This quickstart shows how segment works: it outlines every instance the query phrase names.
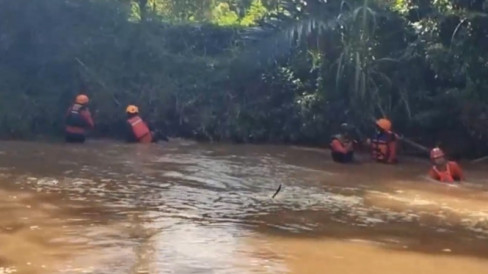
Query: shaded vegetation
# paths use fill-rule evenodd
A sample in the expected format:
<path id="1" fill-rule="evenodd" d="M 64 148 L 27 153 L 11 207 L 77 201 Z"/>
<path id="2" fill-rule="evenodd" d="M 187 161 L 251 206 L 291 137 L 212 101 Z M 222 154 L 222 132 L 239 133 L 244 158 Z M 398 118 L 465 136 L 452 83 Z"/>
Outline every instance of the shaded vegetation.
<path id="1" fill-rule="evenodd" d="M 2 137 L 24 138 L 40 135 L 54 135 L 61 132 L 64 112 L 75 94 L 83 89 L 91 96 L 98 136 L 118 136 L 124 117 L 125 104 L 135 103 L 156 126 L 173 135 L 211 140 L 229 140 L 241 142 L 289 142 L 323 144 L 343 120 L 356 124 L 366 133 L 370 128 L 372 118 L 386 115 L 392 119 L 397 130 L 427 145 L 443 142 L 450 150 L 470 154 L 487 152 L 488 128 L 488 51 L 488 1 L 462 0 L 352 0 L 336 1 L 314 0 L 80 0 L 20 1 L 0 0 L 0 116 Z"/>

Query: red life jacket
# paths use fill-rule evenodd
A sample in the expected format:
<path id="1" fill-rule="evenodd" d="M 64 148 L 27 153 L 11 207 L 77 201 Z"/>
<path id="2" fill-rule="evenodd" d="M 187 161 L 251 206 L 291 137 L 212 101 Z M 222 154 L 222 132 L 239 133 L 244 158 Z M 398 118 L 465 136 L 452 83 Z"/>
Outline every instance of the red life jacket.
<path id="1" fill-rule="evenodd" d="M 439 177 L 439 181 L 443 182 L 447 182 L 450 183 L 454 182 L 454 178 L 453 178 L 451 170 L 450 165 L 448 162 L 446 165 L 446 170 L 444 171 L 439 171 L 436 166 L 433 166 L 433 170 L 437 175 Z"/>
<path id="2" fill-rule="evenodd" d="M 144 143 L 150 143 L 152 140 L 152 138 L 150 130 L 146 123 L 138 116 L 131 117 L 133 118 L 128 119 L 128 123 L 131 125 L 133 133 L 137 140 Z"/>
<path id="3" fill-rule="evenodd" d="M 335 140 L 339 141 L 339 142 L 342 146 L 344 149 L 348 146 L 351 145 L 351 140 L 348 139 L 343 137 L 343 136 L 339 134 L 332 137 L 331 144 L 330 142 L 329 146 L 332 152 L 335 152 L 342 153 L 341 151 L 337 151 L 337 149 L 332 145 L 334 141 Z"/>

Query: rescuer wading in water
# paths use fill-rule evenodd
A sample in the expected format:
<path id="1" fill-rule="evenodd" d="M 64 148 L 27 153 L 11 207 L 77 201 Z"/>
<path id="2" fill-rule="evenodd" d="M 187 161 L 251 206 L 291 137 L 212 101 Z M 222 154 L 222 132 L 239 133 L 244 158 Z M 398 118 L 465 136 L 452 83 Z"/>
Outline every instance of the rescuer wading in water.
<path id="1" fill-rule="evenodd" d="M 392 130 L 392 124 L 390 120 L 383 118 L 376 121 L 376 132 L 373 138 L 368 142 L 371 150 L 372 158 L 378 162 L 382 163 L 393 164 L 397 163 L 397 146 L 398 138 L 396 134 Z"/>
<path id="2" fill-rule="evenodd" d="M 341 124 L 341 129 L 339 134 L 333 136 L 330 145 L 332 159 L 336 162 L 341 163 L 350 163 L 354 161 L 354 142 L 355 142 L 351 136 L 351 127 L 346 123 Z"/>
<path id="3" fill-rule="evenodd" d="M 86 135 L 88 130 L 94 128 L 94 122 L 92 118 L 91 114 L 88 108 L 89 99 L 87 95 L 83 94 L 76 95 L 75 101 L 72 106 L 68 110 L 66 115 L 65 126 L 65 138 L 66 142 L 73 143 L 84 143 L 86 139 Z"/>
<path id="4" fill-rule="evenodd" d="M 153 130 L 151 126 L 146 123 L 139 115 L 139 108 L 134 105 L 129 105 L 126 109 L 127 118 L 126 127 L 126 138 L 127 142 L 134 143 L 153 143 L 157 142 L 159 138 L 159 134 Z"/>
<path id="5" fill-rule="evenodd" d="M 429 172 L 429 176 L 433 179 L 437 180 L 441 182 L 450 183 L 463 180 L 463 173 L 461 167 L 457 163 L 453 161 L 449 161 L 446 157 L 444 152 L 440 148 L 436 147 L 436 148 L 432 149 L 430 153 L 430 157 L 432 164 L 432 166 Z"/>

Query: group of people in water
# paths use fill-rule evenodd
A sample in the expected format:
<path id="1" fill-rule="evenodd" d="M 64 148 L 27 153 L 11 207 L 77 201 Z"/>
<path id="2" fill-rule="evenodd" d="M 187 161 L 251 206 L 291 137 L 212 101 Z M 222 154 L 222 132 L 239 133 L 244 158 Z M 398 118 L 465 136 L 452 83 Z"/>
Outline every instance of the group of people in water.
<path id="1" fill-rule="evenodd" d="M 390 120 L 383 118 L 376 121 L 375 126 L 376 130 L 373 137 L 366 140 L 366 144 L 369 148 L 371 152 L 371 156 L 377 163 L 392 164 L 397 164 L 397 151 L 399 136 L 392 131 L 392 124 Z M 463 180 L 463 173 L 458 163 L 448 160 L 444 152 L 439 147 L 435 147 L 430 152 L 430 157 L 432 165 L 429 173 L 429 177 L 435 180 L 447 183 L 451 183 Z M 341 163 L 350 163 L 354 162 L 354 150 L 360 143 L 353 138 L 352 132 L 354 128 L 345 123 L 341 124 L 341 133 L 333 136 L 330 145 L 332 159 L 336 162 Z"/>
<path id="2" fill-rule="evenodd" d="M 89 99 L 87 95 L 83 94 L 76 95 L 75 101 L 68 110 L 66 117 L 65 138 L 68 143 L 84 143 L 89 130 L 94 128 L 94 122 L 88 107 Z M 392 131 L 392 124 L 390 120 L 383 118 L 376 121 L 376 132 L 372 138 L 366 140 L 366 144 L 370 149 L 372 158 L 377 162 L 388 164 L 397 164 L 397 145 L 400 137 Z M 126 109 L 126 123 L 125 132 L 127 141 L 133 143 L 153 143 L 164 137 L 156 131 L 141 118 L 138 107 L 134 105 L 129 105 Z M 432 164 L 429 174 L 430 178 L 443 182 L 450 183 L 463 180 L 463 175 L 462 170 L 456 162 L 448 160 L 444 152 L 440 148 L 436 147 L 430 151 L 430 157 Z M 359 146 L 359 142 L 352 137 L 352 127 L 345 123 L 341 125 L 341 133 L 334 136 L 331 141 L 330 146 L 332 158 L 335 162 L 344 163 L 350 163 L 354 162 L 354 156 L 355 146 Z"/>
<path id="3" fill-rule="evenodd" d="M 83 93 L 76 96 L 75 101 L 70 107 L 66 115 L 65 136 L 66 143 L 84 143 L 89 130 L 93 129 L 95 125 L 91 114 L 88 107 L 89 97 Z M 140 117 L 138 107 L 134 105 L 129 105 L 126 109 L 126 116 L 127 114 L 125 132 L 127 142 L 135 143 L 150 143 L 157 142 L 162 136 L 159 132 L 154 129 Z"/>

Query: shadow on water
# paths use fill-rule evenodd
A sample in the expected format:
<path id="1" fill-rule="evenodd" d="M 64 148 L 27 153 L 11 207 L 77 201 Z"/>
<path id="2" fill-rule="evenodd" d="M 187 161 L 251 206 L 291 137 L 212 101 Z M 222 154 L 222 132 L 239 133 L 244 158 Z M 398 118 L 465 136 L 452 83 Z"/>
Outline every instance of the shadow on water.
<path id="1" fill-rule="evenodd" d="M 94 141 L 81 146 L 11 142 L 0 143 L 1 189 L 3 215 L 0 224 L 0 237 L 11 244 L 0 253 L 0 266 L 13 266 L 25 273 L 73 273 L 85 271 L 89 273 L 191 273 L 198 272 L 245 273 L 252 272 L 281 273 L 289 271 L 281 253 L 264 252 L 259 244 L 248 244 L 250 239 L 282 237 L 299 240 L 303 239 L 358 240 L 372 242 L 383 249 L 424 254 L 448 254 L 452 256 L 468 256 L 485 259 L 488 255 L 488 222 L 487 189 L 484 183 L 487 173 L 478 169 L 468 170 L 471 182 L 467 186 L 453 187 L 428 182 L 423 176 L 428 163 L 410 159 L 394 167 L 365 162 L 361 165 L 345 166 L 332 163 L 326 152 L 279 146 L 225 145 L 199 144 L 182 140 L 163 145 L 144 146 L 120 144 L 104 141 Z M 280 183 L 285 186 L 275 199 L 270 198 Z"/>

